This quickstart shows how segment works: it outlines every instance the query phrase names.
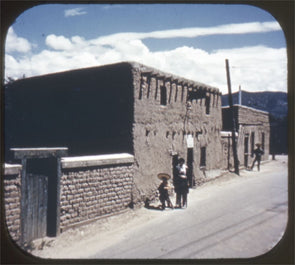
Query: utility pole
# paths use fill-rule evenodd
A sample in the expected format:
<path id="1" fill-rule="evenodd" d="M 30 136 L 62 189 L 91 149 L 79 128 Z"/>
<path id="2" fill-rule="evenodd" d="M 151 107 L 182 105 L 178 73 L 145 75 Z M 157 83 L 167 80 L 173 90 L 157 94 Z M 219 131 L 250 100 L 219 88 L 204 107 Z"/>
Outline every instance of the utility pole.
<path id="1" fill-rule="evenodd" d="M 239 105 L 242 105 L 242 94 L 241 85 L 239 85 Z"/>
<path id="2" fill-rule="evenodd" d="M 226 69 L 228 88 L 228 92 L 229 102 L 232 124 L 232 144 L 234 163 L 235 172 L 238 176 L 239 174 L 239 163 L 238 159 L 236 141 L 235 137 L 236 131 L 236 126 L 234 114 L 233 104 L 231 88 L 231 82 L 230 77 L 229 64 L 228 59 L 225 60 L 226 64 Z"/>

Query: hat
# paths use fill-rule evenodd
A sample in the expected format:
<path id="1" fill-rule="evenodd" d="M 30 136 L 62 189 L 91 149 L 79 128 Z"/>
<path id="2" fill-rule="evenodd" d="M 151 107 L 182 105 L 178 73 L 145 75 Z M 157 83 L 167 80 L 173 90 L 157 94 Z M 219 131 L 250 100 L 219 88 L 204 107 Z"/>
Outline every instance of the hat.
<path id="1" fill-rule="evenodd" d="M 170 175 L 169 175 L 165 173 L 160 173 L 157 175 L 159 179 L 164 180 L 162 179 L 167 179 L 167 180 L 171 178 Z"/>
<path id="2" fill-rule="evenodd" d="M 184 163 L 186 161 L 182 158 L 181 158 L 177 161 L 180 163 Z"/>
<path id="3" fill-rule="evenodd" d="M 260 143 L 256 143 L 256 146 L 260 147 L 262 145 Z"/>

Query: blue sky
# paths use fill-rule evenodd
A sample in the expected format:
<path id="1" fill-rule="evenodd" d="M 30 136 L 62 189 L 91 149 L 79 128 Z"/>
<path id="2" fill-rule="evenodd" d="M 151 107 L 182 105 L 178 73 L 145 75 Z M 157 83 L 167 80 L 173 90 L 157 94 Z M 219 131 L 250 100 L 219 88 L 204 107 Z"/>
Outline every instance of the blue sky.
<path id="1" fill-rule="evenodd" d="M 230 60 L 233 91 L 237 89 L 240 84 L 245 91 L 286 91 L 287 67 L 286 45 L 284 35 L 278 23 L 269 13 L 259 8 L 247 5 L 162 4 L 72 5 L 63 5 L 55 4 L 37 6 L 24 12 L 11 27 L 7 36 L 6 49 L 5 71 L 6 77 L 19 78 L 25 75 L 26 77 L 74 69 L 101 65 L 123 61 L 136 61 L 159 69 L 168 72 L 217 87 L 225 94 L 227 90 L 224 62 L 226 58 Z"/>

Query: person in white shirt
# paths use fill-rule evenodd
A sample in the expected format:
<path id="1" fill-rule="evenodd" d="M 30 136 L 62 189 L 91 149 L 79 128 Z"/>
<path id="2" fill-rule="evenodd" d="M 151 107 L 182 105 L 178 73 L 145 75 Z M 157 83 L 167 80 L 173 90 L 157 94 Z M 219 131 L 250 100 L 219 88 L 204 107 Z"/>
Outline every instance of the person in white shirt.
<path id="1" fill-rule="evenodd" d="M 177 175 L 175 181 L 176 202 L 176 207 L 180 208 L 185 207 L 187 207 L 187 199 L 188 187 L 187 168 L 188 168 L 186 164 L 185 165 L 185 160 L 182 158 L 180 158 L 176 167 L 177 171 Z"/>

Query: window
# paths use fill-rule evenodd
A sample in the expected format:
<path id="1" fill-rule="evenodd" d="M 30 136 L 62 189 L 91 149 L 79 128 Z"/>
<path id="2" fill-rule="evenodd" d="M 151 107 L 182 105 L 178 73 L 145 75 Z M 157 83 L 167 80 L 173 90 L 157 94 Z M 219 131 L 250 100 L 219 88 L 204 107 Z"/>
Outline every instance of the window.
<path id="1" fill-rule="evenodd" d="M 261 143 L 263 151 L 265 148 L 265 134 L 266 133 L 262 132 L 262 143 Z"/>
<path id="2" fill-rule="evenodd" d="M 161 86 L 161 91 L 160 91 L 161 93 L 160 104 L 164 106 L 167 105 L 167 90 L 165 86 Z"/>
<path id="3" fill-rule="evenodd" d="M 176 84 L 175 98 L 175 100 L 173 101 L 177 102 L 178 90 L 178 85 Z"/>
<path id="4" fill-rule="evenodd" d="M 205 101 L 206 110 L 206 114 L 210 114 L 210 96 L 206 96 Z"/>
<path id="5" fill-rule="evenodd" d="M 206 165 L 206 147 L 201 147 L 200 152 L 201 150 L 200 154 L 201 152 L 200 163 L 200 167 L 205 167 Z"/>
<path id="6" fill-rule="evenodd" d="M 251 155 L 253 153 L 254 149 L 255 137 L 255 133 L 253 132 L 251 132 Z"/>

